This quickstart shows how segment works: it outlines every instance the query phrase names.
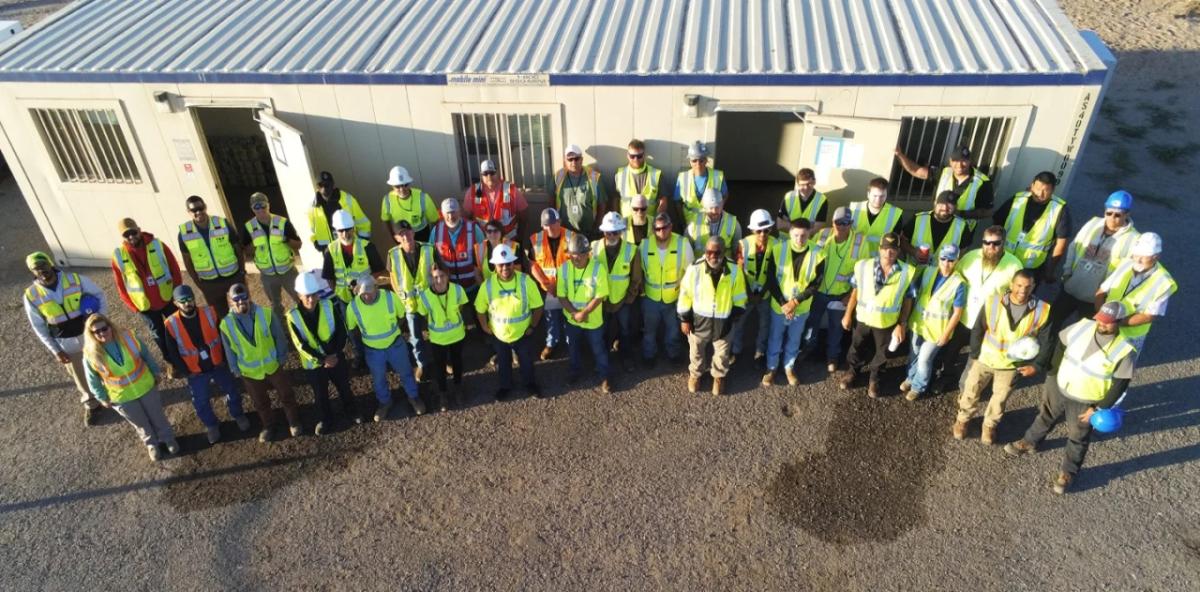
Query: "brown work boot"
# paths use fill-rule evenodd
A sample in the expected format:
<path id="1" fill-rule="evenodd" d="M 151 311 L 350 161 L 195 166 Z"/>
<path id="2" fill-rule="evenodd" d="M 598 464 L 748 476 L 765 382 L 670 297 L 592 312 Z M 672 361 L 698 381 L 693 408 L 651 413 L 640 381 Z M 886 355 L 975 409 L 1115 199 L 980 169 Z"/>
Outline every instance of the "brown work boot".
<path id="1" fill-rule="evenodd" d="M 425 376 L 424 375 L 424 368 L 418 365 L 414 371 L 414 376 L 415 380 L 419 383 L 424 381 Z"/>
<path id="2" fill-rule="evenodd" d="M 1073 476 L 1064 472 L 1060 472 L 1055 480 L 1053 487 L 1054 493 L 1060 495 L 1065 494 L 1072 484 Z"/>
<path id="3" fill-rule="evenodd" d="M 1035 450 L 1035 445 L 1029 443 L 1023 439 L 1021 439 L 1004 446 L 1003 451 L 1010 456 L 1017 457 L 1033 451 Z"/>
<path id="4" fill-rule="evenodd" d="M 724 378 L 714 378 L 713 381 L 712 394 L 716 396 L 722 395 L 724 392 Z"/>
<path id="5" fill-rule="evenodd" d="M 606 394 L 610 394 L 612 391 L 610 383 L 608 379 L 606 379 L 601 382 L 600 389 L 602 393 Z"/>
<path id="6" fill-rule="evenodd" d="M 879 388 L 878 383 L 875 379 L 870 379 L 868 386 L 868 396 L 873 399 L 877 399 L 879 396 Z"/>
<path id="7" fill-rule="evenodd" d="M 774 382 L 775 371 L 771 370 L 766 372 L 762 377 L 761 382 L 761 387 L 769 387 L 773 386 Z"/>
<path id="8" fill-rule="evenodd" d="M 956 420 L 952 428 L 952 432 L 953 436 L 956 440 L 962 440 L 965 438 L 967 429 L 967 421 L 960 421 Z"/>
<path id="9" fill-rule="evenodd" d="M 992 445 L 994 441 L 996 426 L 990 426 L 986 424 L 982 427 L 980 441 L 986 445 Z"/>
<path id="10" fill-rule="evenodd" d="M 837 365 L 836 361 L 828 361 L 826 367 L 828 373 L 831 374 L 835 373 L 837 370 Z"/>
<path id="11" fill-rule="evenodd" d="M 847 370 L 842 375 L 839 381 L 839 387 L 843 390 L 849 390 L 853 385 L 857 376 L 856 372 L 853 370 Z"/>
<path id="12" fill-rule="evenodd" d="M 700 376 L 693 376 L 689 375 L 687 385 L 689 393 L 696 393 L 700 386 Z"/>
<path id="13" fill-rule="evenodd" d="M 793 369 L 785 369 L 785 373 L 787 381 L 790 386 L 794 386 L 798 385 L 799 381 L 797 376 Z"/>
<path id="14" fill-rule="evenodd" d="M 542 362 L 548 360 L 553 356 L 554 348 L 548 346 L 543 348 L 541 352 L 539 357 Z"/>

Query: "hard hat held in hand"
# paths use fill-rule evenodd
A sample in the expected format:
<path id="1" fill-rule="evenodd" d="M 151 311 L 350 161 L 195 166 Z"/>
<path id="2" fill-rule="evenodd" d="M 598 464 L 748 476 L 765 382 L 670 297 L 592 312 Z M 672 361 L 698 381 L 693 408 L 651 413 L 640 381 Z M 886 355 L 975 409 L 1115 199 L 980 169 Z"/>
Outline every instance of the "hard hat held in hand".
<path id="1" fill-rule="evenodd" d="M 354 218 L 347 210 L 337 210 L 332 217 L 331 225 L 336 230 L 340 230 L 353 229 L 355 226 Z"/>
<path id="2" fill-rule="evenodd" d="M 1114 408 L 1098 409 L 1093 412 L 1090 418 L 1089 422 L 1096 431 L 1103 433 L 1113 433 L 1119 430 L 1123 424 L 1123 417 L 1124 413 L 1121 409 L 1113 407 Z"/>
<path id="3" fill-rule="evenodd" d="M 1018 339 L 1008 347 L 1007 355 L 1011 360 L 1018 361 L 1026 361 L 1033 360 L 1040 352 L 1040 347 L 1036 339 L 1027 335 Z"/>

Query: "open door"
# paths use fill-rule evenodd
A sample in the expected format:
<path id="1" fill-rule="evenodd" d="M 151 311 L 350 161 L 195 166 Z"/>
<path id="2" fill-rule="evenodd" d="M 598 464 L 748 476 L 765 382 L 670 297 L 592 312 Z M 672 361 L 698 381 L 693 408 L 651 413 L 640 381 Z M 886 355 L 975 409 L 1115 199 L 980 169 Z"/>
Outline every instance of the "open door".
<path id="1" fill-rule="evenodd" d="M 306 270 L 320 269 L 323 259 L 321 253 L 316 250 L 311 241 L 312 232 L 307 215 L 311 207 L 315 191 L 315 183 L 308 153 L 304 143 L 303 134 L 266 110 L 258 110 L 258 120 L 274 162 L 275 171 L 289 218 L 303 242 L 300 252 L 303 265 Z"/>
<path id="2" fill-rule="evenodd" d="M 894 157 L 893 151 L 898 140 L 901 126 L 900 120 L 811 115 L 807 118 L 801 153 L 801 165 L 813 168 L 817 178 L 817 188 L 829 196 L 833 206 L 843 205 L 849 201 L 865 199 L 867 183 L 874 177 L 889 178 Z"/>

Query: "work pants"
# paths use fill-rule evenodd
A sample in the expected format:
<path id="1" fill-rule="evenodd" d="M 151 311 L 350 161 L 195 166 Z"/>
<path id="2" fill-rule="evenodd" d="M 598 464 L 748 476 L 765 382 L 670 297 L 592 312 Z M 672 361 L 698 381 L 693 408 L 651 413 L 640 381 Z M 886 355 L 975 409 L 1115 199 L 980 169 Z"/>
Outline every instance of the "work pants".
<path id="1" fill-rule="evenodd" d="M 857 323 L 853 329 L 850 348 L 847 353 L 847 362 L 850 369 L 855 372 L 862 372 L 865 368 L 869 373 L 869 382 L 877 382 L 879 371 L 886 364 L 887 348 L 890 342 L 895 325 L 884 328 L 871 327 L 863 323 Z M 872 356 L 868 360 L 864 352 L 869 348 L 873 348 Z"/>
<path id="2" fill-rule="evenodd" d="M 592 329 L 586 329 L 572 323 L 567 323 L 566 330 L 569 354 L 569 374 L 573 376 L 579 376 L 582 370 L 583 353 L 585 345 L 591 350 L 595 363 L 595 370 L 602 380 L 608 380 L 610 376 L 608 352 L 603 335 L 604 331 L 603 326 Z"/>
<path id="3" fill-rule="evenodd" d="M 283 323 L 285 318 L 282 295 L 284 291 L 288 294 L 295 305 L 299 306 L 299 298 L 294 288 L 297 272 L 295 267 L 281 274 L 260 273 L 259 277 L 273 312 L 276 316 L 277 321 Z"/>
<path id="4" fill-rule="evenodd" d="M 499 381 L 499 388 L 503 390 L 511 390 L 513 386 L 512 377 L 512 358 L 515 351 L 519 364 L 521 378 L 527 388 L 536 386 L 533 362 L 532 343 L 532 337 L 527 334 L 512 343 L 502 341 L 493 335 L 491 339 L 496 356 L 496 363 Z"/>
<path id="5" fill-rule="evenodd" d="M 167 302 L 163 308 L 156 310 L 138 311 L 146 325 L 150 333 L 152 339 L 158 348 L 163 359 L 167 359 L 167 346 L 166 341 L 168 335 L 165 329 L 165 319 L 175 313 L 177 309 L 173 303 Z"/>
<path id="6" fill-rule="evenodd" d="M 348 340 L 351 344 L 357 360 L 365 362 L 366 357 L 365 346 L 362 340 L 361 333 L 362 332 L 358 329 L 348 331 Z M 348 314 L 350 313 L 348 303 L 342 301 L 340 298 L 334 297 L 333 300 L 334 305 L 338 307 L 343 319 L 346 319 Z"/>
<path id="7" fill-rule="evenodd" d="M 62 365 L 67 373 L 71 378 L 79 394 L 79 402 L 89 409 L 95 409 L 99 406 L 99 402 L 91 392 L 87 384 L 82 351 L 83 337 L 65 338 L 57 340 L 58 345 L 69 358 L 71 362 Z"/>
<path id="8" fill-rule="evenodd" d="M 1071 399 L 1063 395 L 1057 385 L 1056 375 L 1049 375 L 1045 382 L 1037 416 L 1022 438 L 1026 443 L 1037 446 L 1060 419 L 1066 423 L 1068 440 L 1064 448 L 1064 455 L 1061 471 L 1073 476 L 1079 472 L 1089 447 L 1093 427 L 1089 422 L 1082 422 L 1077 418 L 1088 409 L 1090 404 Z"/>
<path id="9" fill-rule="evenodd" d="M 418 367 L 427 369 L 430 361 L 429 343 L 421 337 L 426 325 L 426 321 L 421 315 L 415 312 L 409 312 L 405 314 L 409 330 L 408 344 Z"/>
<path id="10" fill-rule="evenodd" d="M 770 316 L 769 341 L 767 351 L 766 366 L 768 371 L 774 371 L 781 367 L 787 370 L 793 370 L 796 362 L 799 357 L 803 335 L 806 329 L 809 313 L 795 314 L 790 321 L 784 314 L 771 311 Z"/>
<path id="11" fill-rule="evenodd" d="M 290 381 L 284 370 L 280 369 L 273 373 L 266 376 L 262 379 L 256 379 L 243 376 L 243 381 L 264 429 L 267 429 L 277 421 L 277 416 L 270 399 L 269 390 L 273 387 L 281 404 L 289 426 L 296 427 L 301 426 L 299 410 Z"/>
<path id="12" fill-rule="evenodd" d="M 202 424 L 209 428 L 220 426 L 219 422 L 213 410 L 211 402 L 211 385 L 214 381 L 225 392 L 227 405 L 231 417 L 236 418 L 240 417 L 244 414 L 242 399 L 233 376 L 229 369 L 225 365 L 220 365 L 207 372 L 189 375 L 186 379 L 194 408 Z"/>
<path id="13" fill-rule="evenodd" d="M 214 307 L 218 320 L 225 318 L 229 311 L 228 294 L 230 287 L 236 283 L 244 282 L 244 274 L 236 273 L 228 277 L 222 277 L 210 280 L 198 280 L 197 286 L 204 296 L 206 303 Z"/>
<path id="14" fill-rule="evenodd" d="M 343 352 L 337 352 L 337 364 L 332 368 L 326 368 L 322 365 L 315 368 L 304 370 L 306 381 L 313 390 L 314 398 L 318 408 L 319 421 L 324 422 L 333 420 L 333 412 L 329 394 L 329 384 L 332 382 L 342 403 L 344 413 L 349 416 L 355 416 L 355 408 L 354 397 L 350 381 L 349 368 Z"/>
<path id="15" fill-rule="evenodd" d="M 682 335 L 676 311 L 676 303 L 665 303 L 653 300 L 647 297 L 641 297 L 641 304 L 643 319 L 643 332 L 642 357 L 647 360 L 653 360 L 657 354 L 657 335 L 659 325 L 664 326 L 664 348 L 669 359 L 676 360 L 682 355 Z"/>
<path id="16" fill-rule="evenodd" d="M 546 323 L 546 330 L 545 347 L 549 348 L 553 348 L 567 339 L 564 326 L 565 322 L 564 311 L 561 309 L 546 309 L 544 316 Z"/>
<path id="17" fill-rule="evenodd" d="M 805 347 L 813 347 L 807 343 L 816 338 L 822 328 L 826 328 L 826 338 L 825 359 L 831 363 L 836 363 L 841 353 L 842 341 L 844 337 L 844 330 L 841 323 L 843 311 L 833 310 L 828 309 L 829 303 L 841 301 L 841 297 L 820 293 L 816 293 L 813 298 L 813 303 L 808 315 L 805 342 Z"/>
<path id="18" fill-rule="evenodd" d="M 163 408 L 163 401 L 160 391 L 155 387 L 140 397 L 131 401 L 111 404 L 114 409 L 133 426 L 138 436 L 146 446 L 156 446 L 160 444 L 170 444 L 175 442 L 175 436 L 172 428 L 168 421 Z"/>
<path id="19" fill-rule="evenodd" d="M 734 356 L 739 356 L 743 350 L 743 341 L 746 325 L 750 323 L 749 318 L 753 315 L 757 317 L 757 329 L 755 347 L 755 355 L 765 355 L 768 351 L 768 343 L 773 311 L 771 307 L 771 296 L 764 293 L 748 305 L 745 313 L 740 316 L 734 324 L 730 338 Z"/>
<path id="20" fill-rule="evenodd" d="M 984 427 L 994 427 L 1000 422 L 1005 410 L 1005 405 L 1017 373 L 1015 369 L 994 369 L 976 360 L 971 360 L 964 388 L 959 398 L 957 422 L 969 421 L 979 409 L 982 392 L 989 382 L 992 384 L 992 395 L 984 413 Z"/>
<path id="21" fill-rule="evenodd" d="M 444 393 L 447 389 L 447 382 L 446 365 L 450 364 L 452 372 L 454 385 L 462 384 L 463 362 L 462 351 L 463 339 L 450 344 L 441 345 L 430 342 L 431 356 L 431 363 L 433 370 L 433 375 L 440 392 Z"/>
<path id="22" fill-rule="evenodd" d="M 614 310 L 605 312 L 603 317 L 605 336 L 605 345 L 610 347 L 614 342 L 618 342 L 618 352 L 622 358 L 629 359 L 633 357 L 635 338 L 633 324 L 634 308 L 637 304 L 629 303 L 622 303 Z"/>
<path id="23" fill-rule="evenodd" d="M 378 402 L 382 406 L 390 405 L 392 401 L 391 393 L 388 381 L 388 371 L 389 367 L 399 375 L 404 390 L 409 400 L 415 400 L 420 395 L 404 341 L 398 337 L 387 348 L 379 349 L 367 346 L 365 350 L 365 360 L 371 374 L 374 391 Z"/>
<path id="24" fill-rule="evenodd" d="M 907 379 L 910 384 L 910 389 L 919 394 L 925 393 L 928 389 L 933 376 L 934 362 L 941 348 L 937 345 L 936 341 L 926 339 L 912 331 L 911 336 L 912 341 L 908 364 Z"/>
<path id="25" fill-rule="evenodd" d="M 703 374 L 711 372 L 712 378 L 724 378 L 730 370 L 732 354 L 732 342 L 727 338 L 732 334 L 731 330 L 725 337 L 718 338 L 712 332 L 702 337 L 694 332 L 688 335 L 689 349 L 689 373 L 691 377 L 700 378 Z M 710 344 L 714 348 L 710 365 L 707 357 L 707 348 Z"/>

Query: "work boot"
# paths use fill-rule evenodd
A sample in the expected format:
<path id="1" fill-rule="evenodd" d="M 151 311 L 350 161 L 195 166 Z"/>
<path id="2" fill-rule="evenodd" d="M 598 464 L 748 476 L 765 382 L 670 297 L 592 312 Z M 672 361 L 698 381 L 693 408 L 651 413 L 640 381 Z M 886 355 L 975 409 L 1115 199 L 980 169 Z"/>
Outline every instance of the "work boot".
<path id="1" fill-rule="evenodd" d="M 923 394 L 919 391 L 913 390 L 909 390 L 905 395 L 905 401 L 915 401 Z"/>
<path id="2" fill-rule="evenodd" d="M 206 428 L 207 435 L 207 439 L 210 444 L 215 444 L 220 440 L 221 436 L 220 427 L 218 426 L 210 426 Z"/>
<path id="3" fill-rule="evenodd" d="M 244 415 L 241 415 L 234 418 L 237 426 L 241 432 L 246 432 L 251 428 L 249 418 Z"/>
<path id="4" fill-rule="evenodd" d="M 1060 495 L 1065 494 L 1070 487 L 1073 481 L 1073 476 L 1068 473 L 1060 472 L 1055 480 L 1053 487 L 1054 493 Z"/>
<path id="5" fill-rule="evenodd" d="M 607 394 L 611 394 L 612 390 L 609 379 L 604 379 L 600 385 L 600 389 L 602 393 Z"/>
<path id="6" fill-rule="evenodd" d="M 839 381 L 839 388 L 842 390 L 849 390 L 853 385 L 857 377 L 857 373 L 853 370 L 847 370 L 842 375 Z"/>
<path id="7" fill-rule="evenodd" d="M 952 428 L 952 433 L 953 437 L 957 440 L 962 440 L 966 437 L 967 425 L 968 425 L 966 421 L 962 421 L 956 420 Z"/>
<path id="8" fill-rule="evenodd" d="M 899 389 L 902 393 L 908 392 L 911 387 L 911 382 L 906 379 L 900 384 Z"/>
<path id="9" fill-rule="evenodd" d="M 302 426 L 299 424 L 290 424 L 289 427 L 289 432 L 292 437 L 298 437 L 302 435 Z"/>
<path id="10" fill-rule="evenodd" d="M 700 376 L 693 376 L 689 375 L 688 379 L 687 386 L 689 393 L 696 393 L 700 386 Z"/>
<path id="11" fill-rule="evenodd" d="M 547 361 L 552 357 L 554 352 L 554 348 L 549 346 L 545 346 L 542 350 L 538 358 L 542 361 Z"/>
<path id="12" fill-rule="evenodd" d="M 410 398 L 409 401 L 416 415 L 420 416 L 426 413 L 426 406 L 423 400 L 419 397 Z"/>
<path id="13" fill-rule="evenodd" d="M 793 369 L 789 368 L 785 368 L 785 375 L 789 386 L 796 386 L 799 384 L 799 380 Z"/>
<path id="14" fill-rule="evenodd" d="M 422 366 L 417 366 L 414 371 L 414 376 L 415 380 L 419 383 L 424 381 L 425 376 L 424 375 L 424 370 Z"/>
<path id="15" fill-rule="evenodd" d="M 150 460 L 156 462 L 160 461 L 162 459 L 160 448 L 156 445 L 151 444 L 146 446 L 147 450 Z"/>
<path id="16" fill-rule="evenodd" d="M 326 434 L 327 432 L 326 426 L 324 421 L 318 421 L 315 426 L 314 431 L 315 436 L 321 436 Z"/>
<path id="17" fill-rule="evenodd" d="M 1004 446 L 1003 451 L 1008 455 L 1014 457 L 1018 457 L 1031 452 L 1035 451 L 1035 445 L 1029 443 L 1023 439 L 1021 439 Z"/>
<path id="18" fill-rule="evenodd" d="M 173 455 L 177 455 L 180 451 L 180 446 L 176 440 L 172 440 L 166 443 L 166 448 L 168 453 Z"/>
<path id="19" fill-rule="evenodd" d="M 488 368 L 492 368 L 496 367 L 496 357 L 497 356 L 493 355 L 489 357 L 487 364 Z"/>
<path id="20" fill-rule="evenodd" d="M 380 405 L 377 409 L 374 415 L 373 420 L 376 422 L 381 422 L 387 418 L 389 413 L 392 406 L 392 402 L 388 402 L 388 403 Z"/>
<path id="21" fill-rule="evenodd" d="M 172 365 L 168 365 L 166 369 L 166 374 L 167 378 L 172 380 L 181 378 L 180 372 Z"/>
<path id="22" fill-rule="evenodd" d="M 873 399 L 877 399 L 879 396 L 879 388 L 877 380 L 870 378 L 868 386 L 868 396 Z"/>
<path id="23" fill-rule="evenodd" d="M 273 429 L 269 427 L 265 427 L 261 430 L 258 438 L 260 442 L 265 443 L 272 441 L 274 437 Z"/>
<path id="24" fill-rule="evenodd" d="M 712 394 L 715 396 L 721 396 L 724 392 L 724 378 L 716 378 L 716 376 L 713 380 Z"/>
<path id="25" fill-rule="evenodd" d="M 773 386 L 774 382 L 775 370 L 769 370 L 762 376 L 761 383 L 761 387 L 769 387 Z"/>
<path id="26" fill-rule="evenodd" d="M 834 374 L 837 370 L 837 365 L 836 361 L 829 360 L 831 361 L 827 361 L 826 369 L 829 374 Z"/>
<path id="27" fill-rule="evenodd" d="M 986 424 L 982 426 L 980 442 L 985 445 L 992 445 L 994 441 L 996 427 L 987 425 Z"/>
<path id="28" fill-rule="evenodd" d="M 98 412 L 98 408 L 84 407 L 84 420 L 85 427 L 91 426 L 95 424 L 97 418 Z"/>

